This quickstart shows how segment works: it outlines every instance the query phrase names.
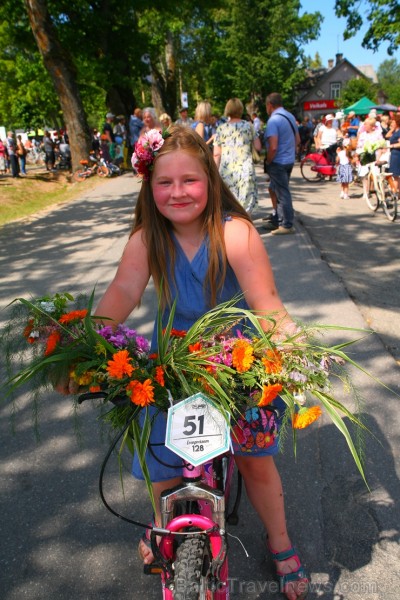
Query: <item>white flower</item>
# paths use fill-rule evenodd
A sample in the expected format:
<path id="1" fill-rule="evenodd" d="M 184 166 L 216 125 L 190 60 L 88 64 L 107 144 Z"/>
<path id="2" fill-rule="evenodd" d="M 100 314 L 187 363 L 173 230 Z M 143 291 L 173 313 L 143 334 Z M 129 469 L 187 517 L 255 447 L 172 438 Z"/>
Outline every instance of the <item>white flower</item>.
<path id="1" fill-rule="evenodd" d="M 300 392 L 295 392 L 294 391 L 293 396 L 295 400 L 298 404 L 303 406 L 306 402 L 306 397 L 304 393 Z"/>
<path id="2" fill-rule="evenodd" d="M 54 302 L 50 301 L 44 301 L 40 302 L 40 308 L 44 311 L 48 313 L 51 313 L 55 311 L 55 306 Z"/>

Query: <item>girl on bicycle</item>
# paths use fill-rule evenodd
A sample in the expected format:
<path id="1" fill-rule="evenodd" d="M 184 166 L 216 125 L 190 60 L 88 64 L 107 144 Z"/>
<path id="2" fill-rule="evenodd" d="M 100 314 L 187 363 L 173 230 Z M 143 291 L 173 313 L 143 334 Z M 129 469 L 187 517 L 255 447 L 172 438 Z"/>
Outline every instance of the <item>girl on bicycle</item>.
<path id="1" fill-rule="evenodd" d="M 227 301 L 243 290 L 242 305 L 261 312 L 274 312 L 281 323 L 281 335 L 289 335 L 296 326 L 288 315 L 278 295 L 268 256 L 263 243 L 250 218 L 223 182 L 207 145 L 193 129 L 181 125 L 172 127 L 165 141 L 158 130 L 148 132 L 146 154 L 140 155 L 140 139 L 132 160 L 143 181 L 136 208 L 134 225 L 115 276 L 96 309 L 96 314 L 109 317 L 117 324 L 124 322 L 140 301 L 151 276 L 162 297 L 165 323 L 172 303 L 177 300 L 174 328 L 185 331 L 203 314 L 217 303 Z M 299 558 L 289 539 L 286 524 L 282 485 L 273 457 L 278 451 L 277 438 L 273 444 L 256 455 L 235 451 L 235 460 L 245 482 L 248 496 L 268 532 L 268 545 L 274 559 L 282 590 L 289 600 L 303 599 L 307 592 L 308 580 Z M 147 461 L 157 502 L 161 492 L 180 483 L 178 470 L 158 464 L 150 455 Z M 151 440 L 165 441 L 165 417 L 159 414 L 155 420 Z M 162 446 L 159 456 L 162 460 L 179 468 L 181 459 Z M 144 562 L 150 564 L 154 557 L 145 538 L 140 541 L 139 550 Z M 133 472 L 136 477 L 143 478 L 138 465 L 134 462 Z M 161 522 L 157 512 L 155 522 Z"/>

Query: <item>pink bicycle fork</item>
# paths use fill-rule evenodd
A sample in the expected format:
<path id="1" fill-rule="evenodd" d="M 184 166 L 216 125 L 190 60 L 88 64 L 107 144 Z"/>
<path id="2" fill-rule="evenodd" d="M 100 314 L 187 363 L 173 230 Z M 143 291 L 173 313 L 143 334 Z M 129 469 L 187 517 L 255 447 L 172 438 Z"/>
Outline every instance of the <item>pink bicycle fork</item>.
<path id="1" fill-rule="evenodd" d="M 225 497 L 223 492 L 210 486 L 200 479 L 205 476 L 206 480 L 212 479 L 207 467 L 194 467 L 190 470 L 184 469 L 182 484 L 170 490 L 166 490 L 161 497 L 161 505 L 162 529 L 171 533 L 162 536 L 160 544 L 160 552 L 167 561 L 173 559 L 175 535 L 183 535 L 190 529 L 207 532 L 213 562 L 216 567 L 215 571 L 216 579 L 216 588 L 213 592 L 213 599 L 218 600 L 229 600 L 228 567 L 226 556 L 225 505 Z M 196 501 L 200 510 L 200 514 L 189 514 L 173 517 L 175 505 L 181 502 Z M 174 583 L 163 573 L 162 577 L 163 583 L 163 600 L 174 600 Z M 231 472 L 227 472 L 227 482 L 230 482 Z"/>

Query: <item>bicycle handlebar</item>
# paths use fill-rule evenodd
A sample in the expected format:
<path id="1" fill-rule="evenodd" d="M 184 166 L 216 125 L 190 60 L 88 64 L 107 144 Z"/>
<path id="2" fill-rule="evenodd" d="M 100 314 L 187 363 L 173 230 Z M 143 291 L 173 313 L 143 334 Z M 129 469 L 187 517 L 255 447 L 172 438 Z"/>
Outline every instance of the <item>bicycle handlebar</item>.
<path id="1" fill-rule="evenodd" d="M 79 395 L 78 400 L 78 404 L 81 404 L 87 400 L 93 400 L 100 399 L 107 400 L 113 404 L 118 407 L 119 406 L 128 405 L 130 401 L 127 396 L 116 396 L 110 398 L 108 393 L 102 390 L 95 392 L 85 392 Z"/>

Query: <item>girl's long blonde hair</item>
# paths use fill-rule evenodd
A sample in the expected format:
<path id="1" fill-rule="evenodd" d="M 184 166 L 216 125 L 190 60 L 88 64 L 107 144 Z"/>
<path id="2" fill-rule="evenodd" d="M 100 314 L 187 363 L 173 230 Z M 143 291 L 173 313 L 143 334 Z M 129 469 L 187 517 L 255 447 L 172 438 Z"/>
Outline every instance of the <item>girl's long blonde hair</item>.
<path id="1" fill-rule="evenodd" d="M 223 181 L 209 149 L 201 137 L 192 129 L 182 125 L 174 125 L 169 130 L 171 134 L 165 141 L 155 159 L 155 164 L 161 156 L 180 150 L 190 154 L 198 159 L 208 178 L 208 202 L 203 214 L 203 230 L 208 239 L 209 266 L 204 284 L 204 291 L 211 306 L 216 304 L 218 291 L 222 288 L 226 274 L 227 261 L 224 237 L 224 219 L 226 215 L 239 217 L 251 222 L 251 218 L 237 200 Z M 135 217 L 131 235 L 142 229 L 147 248 L 149 268 L 157 290 L 162 296 L 162 302 L 164 306 L 172 303 L 172 294 L 168 279 L 168 273 L 173 278 L 176 256 L 175 248 L 171 235 L 172 230 L 171 223 L 157 209 L 154 201 L 150 176 L 150 181 L 143 181 L 135 211 Z"/>

